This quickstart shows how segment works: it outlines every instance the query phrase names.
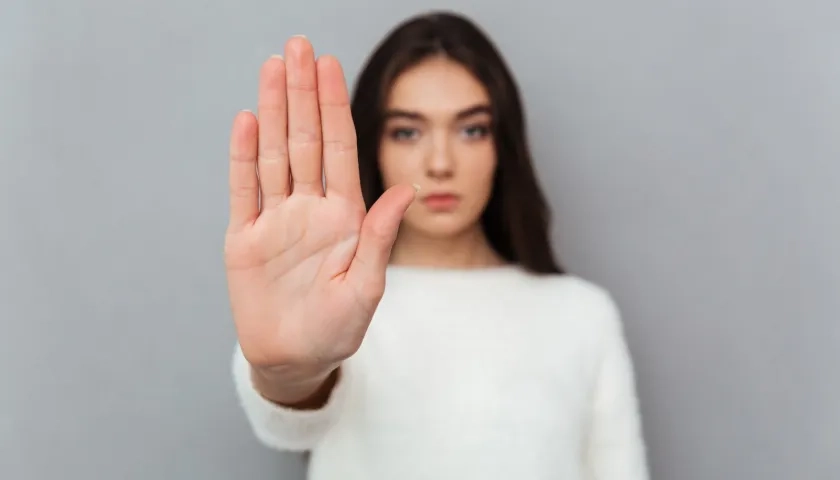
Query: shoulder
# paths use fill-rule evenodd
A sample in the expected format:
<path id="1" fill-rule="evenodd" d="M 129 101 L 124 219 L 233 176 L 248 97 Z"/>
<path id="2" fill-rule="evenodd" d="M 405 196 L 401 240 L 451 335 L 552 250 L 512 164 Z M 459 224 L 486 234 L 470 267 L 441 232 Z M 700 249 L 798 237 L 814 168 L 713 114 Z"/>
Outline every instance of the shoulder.
<path id="1" fill-rule="evenodd" d="M 549 314 L 556 321 L 567 321 L 578 325 L 582 328 L 606 334 L 613 333 L 621 330 L 621 317 L 619 308 L 612 294 L 603 286 L 578 276 L 568 274 L 540 275 L 525 274 L 523 284 L 529 292 L 528 297 L 536 306 Z"/>
<path id="2" fill-rule="evenodd" d="M 534 298 L 555 306 L 564 305 L 575 309 L 583 313 L 596 316 L 610 316 L 617 313 L 617 306 L 610 292 L 602 286 L 591 281 L 578 276 L 567 274 L 559 274 L 541 275 L 525 274 L 523 286 L 530 290 Z"/>

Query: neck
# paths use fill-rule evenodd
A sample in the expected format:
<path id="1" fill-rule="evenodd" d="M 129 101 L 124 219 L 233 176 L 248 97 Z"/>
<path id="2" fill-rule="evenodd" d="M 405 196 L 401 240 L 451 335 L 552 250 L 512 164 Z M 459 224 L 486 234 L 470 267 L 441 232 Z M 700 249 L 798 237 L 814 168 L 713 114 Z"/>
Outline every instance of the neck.
<path id="1" fill-rule="evenodd" d="M 401 228 L 393 248 L 390 260 L 393 265 L 447 268 L 477 268 L 502 265 L 507 262 L 493 250 L 480 226 L 452 237 L 431 237 L 406 228 Z"/>

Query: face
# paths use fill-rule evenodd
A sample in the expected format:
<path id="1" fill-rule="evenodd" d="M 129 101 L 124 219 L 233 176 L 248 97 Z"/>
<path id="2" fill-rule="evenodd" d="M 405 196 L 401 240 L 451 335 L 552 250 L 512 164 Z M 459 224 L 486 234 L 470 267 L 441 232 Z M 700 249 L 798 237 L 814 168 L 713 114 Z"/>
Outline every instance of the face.
<path id="1" fill-rule="evenodd" d="M 444 58 L 431 58 L 402 73 L 395 82 L 386 103 L 386 117 L 380 146 L 379 159 L 385 188 L 401 183 L 420 185 L 417 201 L 406 212 L 402 227 L 423 235 L 438 238 L 457 235 L 479 227 L 480 217 L 490 197 L 497 159 L 491 131 L 490 99 L 483 85 L 467 70 L 459 64 Z"/>

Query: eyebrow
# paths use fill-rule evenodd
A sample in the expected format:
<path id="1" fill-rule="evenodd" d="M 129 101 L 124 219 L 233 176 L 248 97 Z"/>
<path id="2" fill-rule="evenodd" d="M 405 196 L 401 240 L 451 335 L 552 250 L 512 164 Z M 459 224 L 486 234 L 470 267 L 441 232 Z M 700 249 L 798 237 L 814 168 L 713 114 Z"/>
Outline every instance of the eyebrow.
<path id="1" fill-rule="evenodd" d="M 390 109 L 385 112 L 385 119 L 396 118 L 402 118 L 412 120 L 425 120 L 425 116 L 418 112 L 398 109 Z M 478 104 L 459 111 L 456 115 L 456 119 L 460 120 L 479 114 L 491 114 L 491 109 L 489 105 L 485 104 Z"/>

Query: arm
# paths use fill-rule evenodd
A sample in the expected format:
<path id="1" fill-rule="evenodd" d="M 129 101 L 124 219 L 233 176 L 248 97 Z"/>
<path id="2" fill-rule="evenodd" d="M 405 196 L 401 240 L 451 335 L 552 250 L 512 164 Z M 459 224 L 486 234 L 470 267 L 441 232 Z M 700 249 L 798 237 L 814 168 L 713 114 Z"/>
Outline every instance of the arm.
<path id="1" fill-rule="evenodd" d="M 260 70 L 256 113 L 241 110 L 234 118 L 229 145 L 229 220 L 224 243 L 224 260 L 230 306 L 239 343 L 233 365 L 237 393 L 251 425 L 262 442 L 280 449 L 303 450 L 313 448 L 342 410 L 350 380 L 346 361 L 358 350 L 384 292 L 387 266 L 403 216 L 416 197 L 417 189 L 407 184 L 392 186 L 368 209 L 359 183 L 357 140 L 348 90 L 341 65 L 332 55 L 315 56 L 312 44 L 299 35 L 286 42 L 285 59 L 276 55 L 266 60 Z M 277 370 L 291 366 L 313 366 L 319 375 Z M 327 375 L 339 365 L 343 368 L 330 381 Z M 331 392 L 328 384 L 319 385 L 321 373 L 326 382 L 335 381 Z M 318 390 L 323 407 L 317 408 L 320 399 L 308 395 Z M 317 115 L 327 107 L 329 115 Z"/>
<path id="2" fill-rule="evenodd" d="M 606 334 L 593 397 L 591 425 L 589 433 L 588 462 L 592 478 L 596 480 L 648 480 L 649 476 L 637 395 L 633 367 L 628 347 L 625 341 L 617 309 L 611 304 L 610 319 Z"/>
<path id="3" fill-rule="evenodd" d="M 233 359 L 233 375 L 237 396 L 249 424 L 257 439 L 270 448 L 288 451 L 309 451 L 316 445 L 337 419 L 343 406 L 349 380 L 345 369 L 335 370 L 323 377 L 281 388 L 269 378 L 256 372 L 247 361 L 237 344 Z"/>

